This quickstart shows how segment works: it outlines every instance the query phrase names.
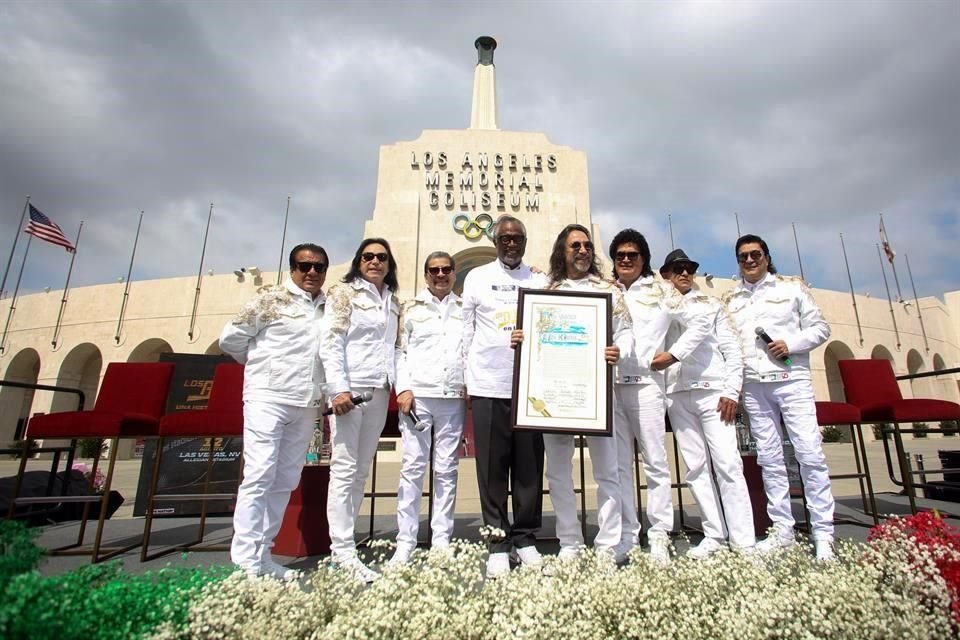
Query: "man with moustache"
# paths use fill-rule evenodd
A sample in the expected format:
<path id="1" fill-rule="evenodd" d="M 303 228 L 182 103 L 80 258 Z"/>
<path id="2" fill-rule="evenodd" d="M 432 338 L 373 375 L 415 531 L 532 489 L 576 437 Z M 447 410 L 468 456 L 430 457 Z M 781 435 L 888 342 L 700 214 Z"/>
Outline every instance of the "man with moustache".
<path id="1" fill-rule="evenodd" d="M 431 523 L 433 551 L 448 549 L 453 528 L 458 466 L 458 450 L 464 425 L 464 371 L 462 353 L 463 315 L 461 298 L 451 290 L 456 278 L 454 260 L 447 252 L 437 251 L 427 256 L 424 265 L 426 288 L 404 306 L 400 330 L 400 346 L 398 351 L 396 388 L 402 439 L 402 461 L 398 494 L 398 525 L 397 548 L 389 564 L 398 565 L 408 563 L 417 544 L 423 481 L 430 453 L 431 429 L 434 436 L 434 508 Z"/>
<path id="2" fill-rule="evenodd" d="M 487 578 L 498 578 L 510 572 L 509 552 L 515 548 L 522 564 L 538 567 L 543 560 L 535 545 L 535 532 L 541 525 L 542 507 L 543 439 L 539 433 L 512 430 L 511 403 L 514 351 L 511 347 L 511 332 L 515 329 L 518 293 L 521 288 L 544 288 L 547 279 L 523 263 L 527 237 L 524 223 L 514 216 L 502 215 L 494 225 L 493 237 L 498 258 L 489 264 L 473 269 L 466 278 L 463 291 L 463 350 L 466 363 L 466 384 L 472 408 L 476 450 L 476 469 L 484 525 L 502 531 L 505 538 L 488 540 L 489 555 L 486 567 Z M 512 490 L 513 524 L 509 518 L 507 504 L 508 487 Z"/>
<path id="3" fill-rule="evenodd" d="M 723 296 L 723 301 L 738 331 L 745 356 L 744 404 L 750 419 L 751 432 L 757 443 L 758 463 L 761 467 L 769 516 L 773 523 L 772 533 L 757 545 L 759 551 L 767 553 L 795 546 L 794 523 L 783 451 L 781 419 L 793 446 L 803 482 L 803 487 L 809 511 L 816 558 L 821 561 L 832 561 L 834 499 L 817 419 L 808 353 L 827 341 L 831 330 L 803 280 L 778 276 L 766 242 L 757 235 L 747 234 L 736 240 L 735 251 L 742 279 Z"/>
<path id="4" fill-rule="evenodd" d="M 290 277 L 282 287 L 264 287 L 223 330 L 218 344 L 222 350 L 244 365 L 243 411 L 244 415 L 243 452 L 244 474 L 238 492 L 234 515 L 234 535 L 231 546 L 231 560 L 251 577 L 266 576 L 287 581 L 295 579 L 299 572 L 274 562 L 271 550 L 291 494 L 298 484 L 317 417 L 317 407 L 323 404 L 324 371 L 317 353 L 320 336 L 319 322 L 323 315 L 326 298 L 322 289 L 329 261 L 325 250 L 318 245 L 308 243 L 295 246 L 289 254 Z"/>
<path id="5" fill-rule="evenodd" d="M 699 266 L 680 248 L 666 255 L 660 274 L 685 298 L 691 314 L 704 315 L 713 329 L 689 356 L 666 369 L 667 408 L 674 434 L 688 471 L 685 479 L 700 508 L 704 537 L 700 544 L 686 552 L 689 558 L 704 559 L 723 549 L 728 536 L 731 549 L 746 553 L 753 551 L 756 542 L 753 525 L 753 513 L 733 423 L 736 415 L 743 378 L 743 356 L 738 335 L 720 301 L 713 297 L 701 294 L 694 286 L 694 277 Z M 668 351 L 678 336 L 678 330 L 672 327 L 668 332 L 666 342 Z"/>

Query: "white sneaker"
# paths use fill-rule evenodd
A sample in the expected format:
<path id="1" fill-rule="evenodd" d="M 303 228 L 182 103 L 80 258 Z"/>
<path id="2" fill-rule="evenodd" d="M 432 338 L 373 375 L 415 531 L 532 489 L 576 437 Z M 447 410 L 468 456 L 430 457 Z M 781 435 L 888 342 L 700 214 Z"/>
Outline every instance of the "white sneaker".
<path id="1" fill-rule="evenodd" d="M 705 537 L 698 545 L 689 549 L 685 555 L 690 558 L 697 560 L 703 560 L 718 552 L 722 551 L 726 546 L 723 542 L 713 538 Z"/>
<path id="2" fill-rule="evenodd" d="M 525 566 L 532 567 L 540 567 L 543 562 L 542 556 L 534 545 L 523 547 L 515 549 L 521 563 Z"/>
<path id="3" fill-rule="evenodd" d="M 279 580 L 285 582 L 291 582 L 297 580 L 301 575 L 300 571 L 277 563 L 271 559 L 267 559 L 262 562 L 259 575 Z"/>
<path id="4" fill-rule="evenodd" d="M 352 555 L 344 557 L 332 559 L 332 564 L 337 568 L 351 574 L 353 578 L 360 582 L 369 584 L 379 578 L 380 574 L 367 566 L 355 555 Z"/>
<path id="5" fill-rule="evenodd" d="M 836 561 L 836 557 L 833 548 L 831 539 L 815 539 L 814 543 L 815 559 L 819 562 L 823 562 L 827 563 Z"/>
<path id="6" fill-rule="evenodd" d="M 771 529 L 769 534 L 766 538 L 755 545 L 756 551 L 762 555 L 766 555 L 790 548 L 796 545 L 794 534 L 792 529 L 788 530 L 776 526 Z"/>
<path id="7" fill-rule="evenodd" d="M 581 555 L 582 551 L 582 547 L 562 547 L 557 555 L 557 559 L 561 561 L 572 561 L 578 559 Z"/>
<path id="8" fill-rule="evenodd" d="M 390 567 L 396 567 L 409 564 L 416 547 L 404 544 L 399 544 L 396 549 L 394 554 L 390 559 L 387 564 Z"/>
<path id="9" fill-rule="evenodd" d="M 489 579 L 496 579 L 510 574 L 510 566 L 509 553 L 505 552 L 497 552 L 495 553 L 490 553 L 488 559 L 486 567 L 486 577 Z"/>
<path id="10" fill-rule="evenodd" d="M 671 560 L 669 546 L 670 545 L 669 538 L 665 535 L 652 535 L 648 537 L 650 557 L 653 562 L 661 566 L 665 566 L 669 564 Z"/>

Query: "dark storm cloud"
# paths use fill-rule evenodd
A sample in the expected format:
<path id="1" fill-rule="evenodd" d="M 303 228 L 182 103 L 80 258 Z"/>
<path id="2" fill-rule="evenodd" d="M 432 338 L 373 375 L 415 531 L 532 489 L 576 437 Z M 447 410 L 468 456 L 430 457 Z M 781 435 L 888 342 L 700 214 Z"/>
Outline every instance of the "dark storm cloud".
<path id="1" fill-rule="evenodd" d="M 955 255 L 960 185 L 960 131 L 955 122 L 960 96 L 955 70 L 960 65 L 959 4 L 950 1 L 899 3 L 484 3 L 33 3 L 8 3 L 0 7 L 0 202 L 4 260 L 26 193 L 72 237 L 80 220 L 86 220 L 74 283 L 110 282 L 125 274 L 138 211 L 146 210 L 134 278 L 195 274 L 209 202 L 216 203 L 206 266 L 222 273 L 244 265 L 276 268 L 286 195 L 293 195 L 289 240 L 322 239 L 336 261 L 348 259 L 373 211 L 379 145 L 416 138 L 423 129 L 459 129 L 468 125 L 475 36 L 495 35 L 501 128 L 545 132 L 553 142 L 584 150 L 590 159 L 592 212 L 608 238 L 623 225 L 646 232 L 658 257 L 668 250 L 667 214 L 671 212 L 677 241 L 696 250 L 705 269 L 725 276 L 733 272 L 734 210 L 745 228 L 769 236 L 783 269 L 797 270 L 791 223 L 796 222 L 807 276 L 818 286 L 844 289 L 847 281 L 838 262 L 839 232 L 845 233 L 858 289 L 881 292 L 875 244 L 880 211 L 899 253 L 908 253 L 922 295 L 960 288 L 960 261 Z M 33 244 L 25 287 L 61 286 L 68 258 L 61 249 Z"/>

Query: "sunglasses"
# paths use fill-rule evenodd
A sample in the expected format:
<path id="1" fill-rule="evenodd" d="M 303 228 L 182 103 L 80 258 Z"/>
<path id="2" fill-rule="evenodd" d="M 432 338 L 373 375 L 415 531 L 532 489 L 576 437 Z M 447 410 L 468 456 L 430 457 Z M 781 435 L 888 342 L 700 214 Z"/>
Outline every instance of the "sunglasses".
<path id="1" fill-rule="evenodd" d="M 428 271 L 430 274 L 435 276 L 441 274 L 447 275 L 453 272 L 453 267 L 449 265 L 444 266 L 437 266 L 429 267 Z"/>
<path id="2" fill-rule="evenodd" d="M 594 247 L 593 243 L 590 241 L 586 241 L 582 242 L 578 241 L 575 241 L 570 244 L 569 248 L 575 252 L 579 252 L 582 248 L 585 251 L 589 252 L 593 251 Z"/>
<path id="3" fill-rule="evenodd" d="M 695 275 L 697 269 L 693 265 L 689 263 L 676 263 L 670 266 L 671 272 L 675 275 L 680 275 L 684 273 L 691 275 Z"/>
<path id="4" fill-rule="evenodd" d="M 326 273 L 328 266 L 326 263 L 318 262 L 303 262 L 297 261 L 295 264 L 296 269 L 301 273 L 306 274 L 313 270 L 320 274 Z"/>
<path id="5" fill-rule="evenodd" d="M 632 262 L 636 260 L 640 257 L 640 251 L 616 251 L 615 257 L 617 261 L 628 261 Z"/>
<path id="6" fill-rule="evenodd" d="M 515 245 L 522 245 L 525 241 L 525 236 L 517 234 L 507 234 L 496 237 L 496 243 L 502 246 Z"/>
<path id="7" fill-rule="evenodd" d="M 738 262 L 742 264 L 750 260 L 758 262 L 764 257 L 764 253 L 760 250 L 751 250 L 753 251 L 738 253 L 737 258 Z"/>
<path id="8" fill-rule="evenodd" d="M 380 262 L 384 263 L 388 261 L 388 254 L 383 252 L 377 253 L 369 252 L 365 252 L 361 254 L 362 262 L 370 262 L 376 259 Z"/>

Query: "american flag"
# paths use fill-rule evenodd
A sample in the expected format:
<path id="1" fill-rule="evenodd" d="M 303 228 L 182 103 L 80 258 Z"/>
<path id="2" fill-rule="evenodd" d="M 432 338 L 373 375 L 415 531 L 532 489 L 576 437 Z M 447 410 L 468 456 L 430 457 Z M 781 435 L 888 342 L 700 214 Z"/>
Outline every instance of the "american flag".
<path id="1" fill-rule="evenodd" d="M 64 247 L 69 252 L 75 252 L 76 248 L 65 236 L 59 226 L 31 204 L 29 208 L 30 220 L 27 225 L 25 232 L 45 241 Z"/>
<path id="2" fill-rule="evenodd" d="M 887 258 L 891 265 L 893 264 L 896 253 L 889 241 L 883 221 L 882 215 L 881 217 L 879 230 L 882 248 Z"/>

